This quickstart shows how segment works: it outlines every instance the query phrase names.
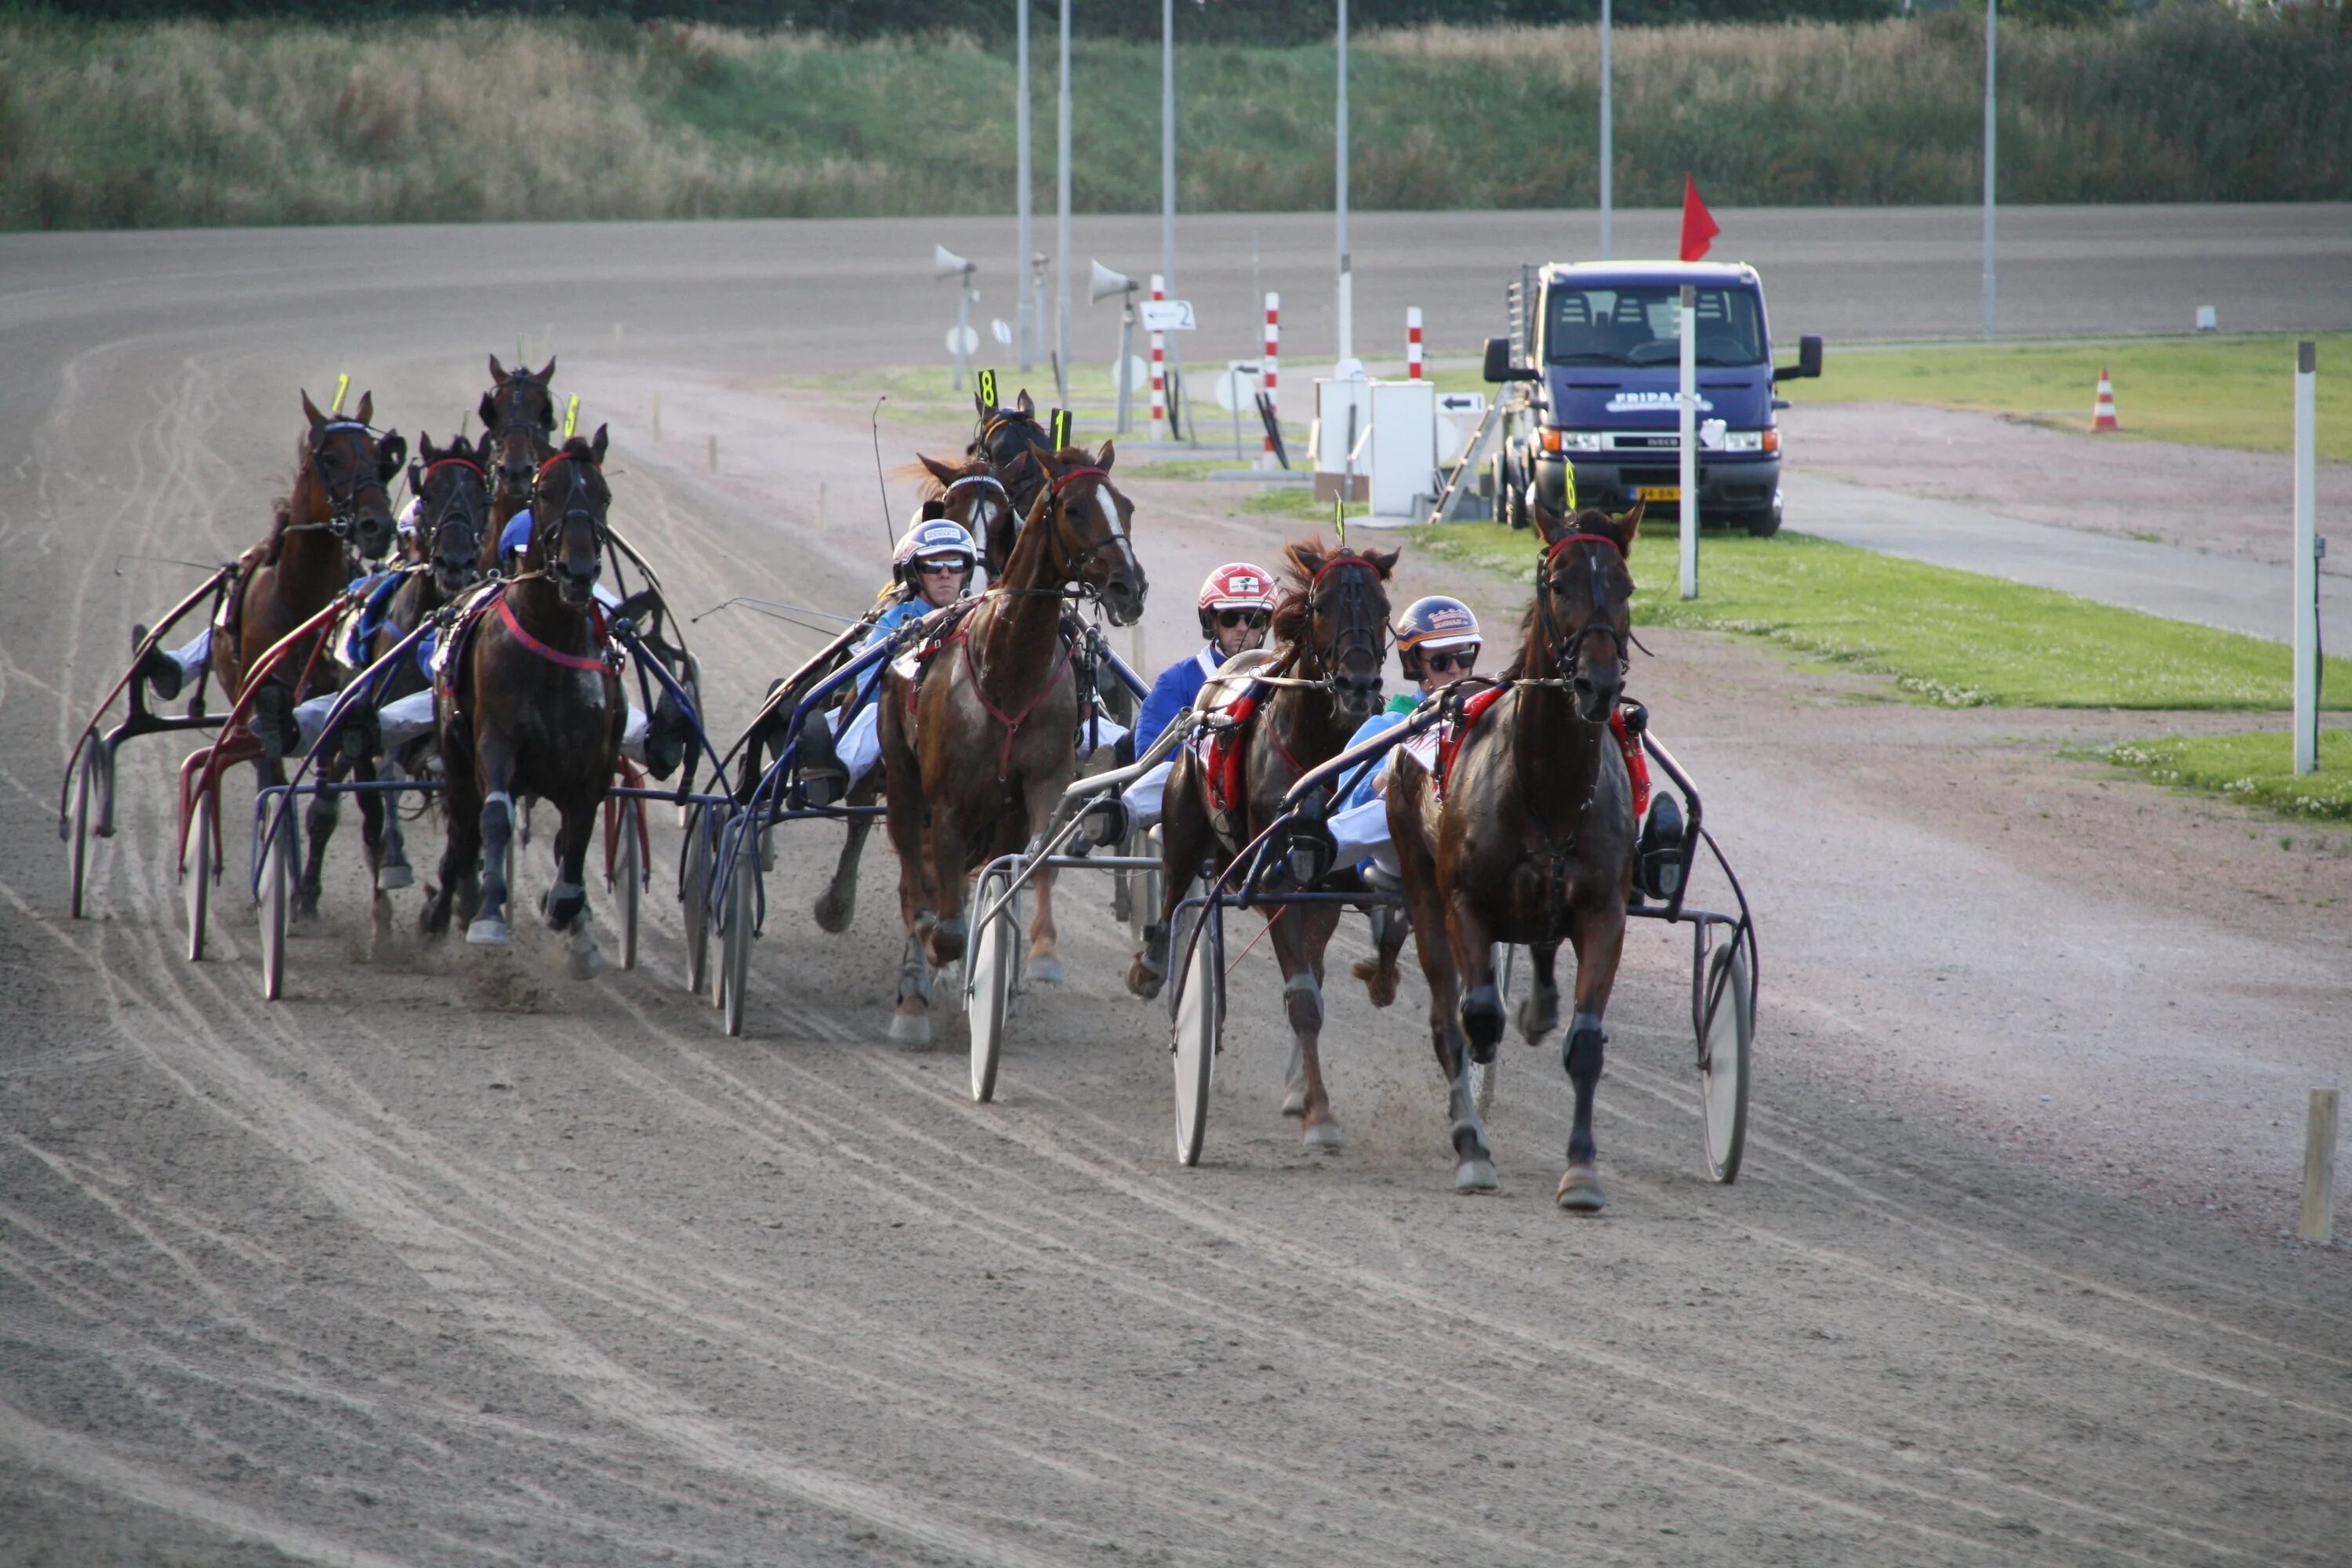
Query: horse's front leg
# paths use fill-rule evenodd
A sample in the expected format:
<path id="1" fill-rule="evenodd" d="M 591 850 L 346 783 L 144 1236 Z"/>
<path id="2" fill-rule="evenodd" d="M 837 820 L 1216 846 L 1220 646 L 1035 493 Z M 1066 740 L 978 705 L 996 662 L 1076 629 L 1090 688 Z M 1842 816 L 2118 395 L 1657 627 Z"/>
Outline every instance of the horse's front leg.
<path id="1" fill-rule="evenodd" d="M 506 946 L 509 940 L 507 906 L 509 891 L 508 881 L 509 848 L 516 828 L 515 805 L 509 791 L 513 763 L 511 749 L 503 737 L 491 731 L 480 735 L 476 780 L 482 800 L 479 812 L 480 878 L 478 900 L 467 934 L 471 945 Z"/>
<path id="2" fill-rule="evenodd" d="M 318 771 L 315 781 L 320 792 L 311 795 L 303 817 L 309 840 L 302 875 L 295 893 L 293 913 L 301 920 L 316 920 L 321 893 L 324 855 L 341 816 L 341 795 L 329 787 L 341 783 L 350 773 L 350 764 L 339 754 L 334 754 Z"/>
<path id="3" fill-rule="evenodd" d="M 446 837 L 439 868 L 438 881 L 420 911 L 419 930 L 427 938 L 446 934 L 453 908 L 464 892 L 473 900 L 473 908 L 462 911 L 468 921 L 478 904 L 478 862 L 481 851 L 480 801 L 471 768 L 455 767 L 448 770 L 444 801 L 446 810 Z"/>
<path id="4" fill-rule="evenodd" d="M 929 1007 L 931 971 L 924 953 L 923 934 L 932 918 L 933 898 L 928 881 L 930 811 L 912 754 L 885 733 L 885 785 L 887 800 L 887 826 L 898 859 L 901 915 L 906 933 L 888 1037 L 903 1045 L 928 1045 L 931 1038 Z"/>
<path id="5" fill-rule="evenodd" d="M 551 928 L 566 933 L 570 967 L 574 979 L 592 979 L 606 966 L 595 942 L 584 879 L 585 858 L 599 822 L 602 791 L 590 791 L 563 804 L 560 828 L 554 840 L 556 879 L 542 900 L 542 912 Z"/>
<path id="6" fill-rule="evenodd" d="M 1574 1116 L 1568 1151 L 1568 1163 L 1555 1196 L 1561 1207 L 1576 1212 L 1598 1212 L 1605 1203 L 1597 1171 L 1597 1149 L 1591 1128 L 1594 1092 L 1602 1072 L 1605 1040 L 1602 1021 L 1622 952 L 1625 919 L 1622 898 L 1612 895 L 1581 908 L 1570 933 L 1578 959 L 1574 1015 L 1563 1051 L 1563 1063 L 1574 1089 Z"/>
<path id="7" fill-rule="evenodd" d="M 1041 984 L 1060 984 L 1065 974 L 1057 952 L 1057 934 L 1052 910 L 1054 874 L 1050 868 L 1041 868 L 1031 881 L 1036 902 L 1030 926 L 1029 960 L 1026 973 L 1031 981 Z M 1025 791 L 1026 817 L 1030 830 L 1029 844 L 1040 845 L 1062 795 L 1050 778 L 1028 783 Z"/>
<path id="8" fill-rule="evenodd" d="M 858 871 L 865 842 L 872 828 L 871 817 L 856 816 L 847 821 L 845 838 L 832 879 L 815 904 L 814 916 L 821 929 L 829 933 L 846 931 L 855 914 Z M 861 781 L 844 803 L 852 807 L 870 807 L 879 792 L 881 770 L 876 769 Z"/>
<path id="9" fill-rule="evenodd" d="M 1430 993 L 1430 1019 L 1433 1053 L 1446 1085 L 1451 1141 L 1457 1161 L 1455 1181 L 1457 1192 L 1492 1192 L 1498 1184 L 1486 1132 L 1478 1112 L 1470 1073 L 1470 1051 L 1460 1025 L 1461 980 L 1455 963 L 1455 951 L 1447 924 L 1447 900 L 1442 896 L 1434 859 L 1417 835 L 1398 835 L 1398 852 L 1402 862 L 1412 934 Z"/>
<path id="10" fill-rule="evenodd" d="M 1302 1117 L 1302 1142 L 1310 1147 L 1336 1151 L 1341 1144 L 1340 1130 L 1331 1112 L 1319 1059 L 1319 1035 L 1323 1020 L 1323 1004 L 1315 954 L 1311 949 L 1307 907 L 1295 905 L 1284 908 L 1272 922 L 1273 947 L 1284 978 L 1285 1010 L 1295 1039 L 1286 1081 L 1283 1112 Z"/>
<path id="11" fill-rule="evenodd" d="M 1530 947 L 1532 984 L 1516 1009 L 1516 1022 L 1527 1044 L 1535 1045 L 1558 1026 L 1559 995 L 1556 974 L 1558 942 Z"/>
<path id="12" fill-rule="evenodd" d="M 1492 927 L 1476 908 L 1466 890 L 1456 886 L 1446 901 L 1447 935 L 1462 992 L 1459 1016 L 1472 1061 L 1482 1065 L 1492 1062 L 1506 1018 L 1494 973 Z"/>
<path id="13" fill-rule="evenodd" d="M 415 878 L 405 851 L 404 836 L 401 826 L 399 803 L 402 790 L 382 791 L 380 821 L 380 844 L 375 856 L 375 889 L 382 894 L 411 887 Z M 394 752 L 386 752 L 377 775 L 388 783 L 406 784 L 410 777 Z"/>

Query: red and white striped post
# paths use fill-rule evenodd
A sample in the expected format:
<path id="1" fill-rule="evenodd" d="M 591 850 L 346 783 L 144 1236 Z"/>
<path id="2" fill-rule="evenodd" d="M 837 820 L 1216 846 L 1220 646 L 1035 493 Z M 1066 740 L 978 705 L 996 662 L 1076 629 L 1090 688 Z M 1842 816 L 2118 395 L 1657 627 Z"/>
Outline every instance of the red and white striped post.
<path id="1" fill-rule="evenodd" d="M 1165 368 L 1165 331 L 1155 329 L 1150 334 L 1151 406 L 1151 438 L 1156 442 L 1168 439 Z M 1165 300 L 1165 283 L 1163 275 L 1152 274 L 1150 280 L 1151 301 L 1158 302 Z"/>
<path id="2" fill-rule="evenodd" d="M 1407 309 L 1407 380 L 1418 382 L 1423 378 L 1423 312 L 1419 307 Z"/>
<path id="3" fill-rule="evenodd" d="M 1269 291 L 1265 296 L 1265 312 L 1264 348 L 1261 364 L 1263 388 L 1269 408 L 1278 418 L 1278 384 L 1279 298 L 1277 293 Z M 1265 437 L 1261 466 L 1271 468 L 1276 464 L 1273 435 L 1269 431 Z"/>

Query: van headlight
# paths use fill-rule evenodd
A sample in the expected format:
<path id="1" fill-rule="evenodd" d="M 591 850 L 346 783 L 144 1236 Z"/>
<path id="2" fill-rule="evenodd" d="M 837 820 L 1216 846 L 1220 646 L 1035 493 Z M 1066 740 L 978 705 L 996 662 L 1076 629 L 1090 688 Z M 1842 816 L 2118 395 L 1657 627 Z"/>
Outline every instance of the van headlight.
<path id="1" fill-rule="evenodd" d="M 1734 430 L 1726 432 L 1723 449 L 1729 452 L 1755 453 L 1763 450 L 1765 432 L 1759 430 Z"/>
<path id="2" fill-rule="evenodd" d="M 1547 450 L 1557 452 L 1598 452 L 1603 448 L 1602 433 L 1591 431 L 1566 431 L 1549 427 L 1543 433 L 1543 445 Z"/>

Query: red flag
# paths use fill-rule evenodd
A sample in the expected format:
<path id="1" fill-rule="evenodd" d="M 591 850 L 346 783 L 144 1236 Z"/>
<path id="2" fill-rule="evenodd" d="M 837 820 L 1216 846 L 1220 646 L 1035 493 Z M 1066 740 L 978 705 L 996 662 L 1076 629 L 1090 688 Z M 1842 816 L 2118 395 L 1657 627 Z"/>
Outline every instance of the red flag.
<path id="1" fill-rule="evenodd" d="M 1686 174 L 1680 251 L 1680 259 L 1685 262 L 1695 262 L 1704 258 L 1713 239 L 1721 232 L 1696 188 L 1695 181 Z"/>

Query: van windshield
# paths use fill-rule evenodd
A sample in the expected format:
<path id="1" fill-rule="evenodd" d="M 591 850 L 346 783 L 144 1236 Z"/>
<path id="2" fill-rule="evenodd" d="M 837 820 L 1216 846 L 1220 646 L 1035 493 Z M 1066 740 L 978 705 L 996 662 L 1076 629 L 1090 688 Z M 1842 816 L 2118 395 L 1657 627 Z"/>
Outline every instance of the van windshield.
<path id="1" fill-rule="evenodd" d="M 1545 338 L 1546 360 L 1554 364 L 1649 366 L 1679 363 L 1678 326 L 1679 286 L 1667 284 L 1579 286 L 1554 283 L 1548 290 L 1549 312 Z M 1696 358 L 1702 367 L 1754 366 L 1766 361 L 1761 314 L 1756 292 L 1747 288 L 1701 287 L 1696 289 Z"/>

